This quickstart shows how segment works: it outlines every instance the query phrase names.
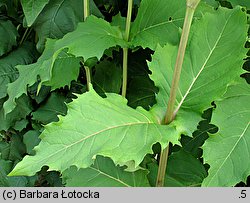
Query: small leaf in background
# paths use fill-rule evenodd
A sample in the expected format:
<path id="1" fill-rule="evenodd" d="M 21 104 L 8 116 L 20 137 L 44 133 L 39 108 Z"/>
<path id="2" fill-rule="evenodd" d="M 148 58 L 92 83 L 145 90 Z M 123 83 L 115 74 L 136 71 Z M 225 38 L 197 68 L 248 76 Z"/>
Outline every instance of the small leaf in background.
<path id="1" fill-rule="evenodd" d="M 137 76 L 139 77 L 135 77 L 130 81 L 129 86 L 129 88 L 127 92 L 128 105 L 134 108 L 140 106 L 147 110 L 148 110 L 156 103 L 155 96 L 158 91 L 153 82 L 148 78 L 144 76 Z"/>
<path id="2" fill-rule="evenodd" d="M 77 80 L 78 76 L 79 76 L 80 64 L 80 58 L 77 58 L 72 55 L 67 53 L 66 50 L 62 50 L 64 51 L 61 51 L 57 57 L 57 58 L 54 63 L 50 80 L 48 82 L 44 82 L 43 84 L 51 87 L 51 91 L 52 91 L 58 88 L 66 86 L 66 85 L 70 87 L 72 79 L 73 80 Z M 69 74 L 64 74 L 67 73 Z"/>
<path id="3" fill-rule="evenodd" d="M 147 179 L 148 170 L 138 170 L 134 172 L 128 172 L 124 171 L 121 167 L 115 165 L 111 159 L 105 157 L 97 156 L 95 161 L 93 165 L 87 168 L 78 170 L 75 166 L 70 168 L 63 172 L 62 176 L 65 182 L 67 187 L 73 187 L 71 186 L 78 187 L 145 187 L 149 186 L 149 183 Z"/>
<path id="4" fill-rule="evenodd" d="M 147 60 L 151 61 L 151 54 L 153 53 L 151 50 L 147 49 L 140 49 L 136 51 L 129 53 L 128 70 L 128 88 L 126 96 L 128 100 L 128 105 L 134 108 L 138 106 L 140 106 L 146 109 L 147 111 L 151 107 L 156 103 L 155 96 L 159 89 L 155 86 L 153 81 L 149 78 L 148 74 L 152 73 L 150 72 L 149 68 L 148 70 Z"/>
<path id="5" fill-rule="evenodd" d="M 35 49 L 33 45 L 30 43 L 25 43 L 25 44 L 16 50 L 15 50 L 6 56 L 0 59 L 0 85 L 1 83 L 0 90 L 0 99 L 5 97 L 6 95 L 7 97 L 7 86 L 8 84 L 13 82 L 17 79 L 19 74 L 18 73 L 17 69 L 15 67 L 16 65 L 27 64 L 32 63 L 37 58 L 37 54 Z"/>
<path id="6" fill-rule="evenodd" d="M 13 127 L 15 130 L 20 131 L 21 131 L 26 128 L 29 123 L 29 121 L 25 119 L 21 119 L 21 120 L 16 121 L 15 125 Z"/>
<path id="7" fill-rule="evenodd" d="M 63 37 L 66 33 L 73 31 L 77 26 L 78 22 L 82 21 L 83 17 L 83 9 L 82 0 L 53 0 L 48 2 L 48 3 L 37 18 L 33 26 L 36 31 L 38 35 L 39 40 L 37 46 L 39 51 L 43 51 L 46 39 L 47 38 L 58 39 Z"/>
<path id="8" fill-rule="evenodd" d="M 18 35 L 18 33 L 16 27 L 13 25 L 11 21 L 4 21 L 0 19 L 0 56 L 1 56 L 5 54 L 11 50 L 13 46 L 15 46 L 17 44 L 16 39 Z"/>
<path id="9" fill-rule="evenodd" d="M 21 4 L 25 15 L 28 26 L 31 26 L 34 22 L 43 9 L 49 1 L 50 0 L 21 0 Z"/>
<path id="10" fill-rule="evenodd" d="M 10 161 L 8 161 L 0 159 L 0 187 L 29 187 L 33 186 L 35 181 L 36 181 L 37 177 L 36 176 L 30 177 L 21 177 L 23 176 L 15 177 L 8 177 L 7 174 L 11 171 L 13 163 Z"/>
<path id="11" fill-rule="evenodd" d="M 51 95 L 45 103 L 40 106 L 36 111 L 32 113 L 32 119 L 36 120 L 42 123 L 43 124 L 47 124 L 53 122 L 58 121 L 58 115 L 62 115 L 65 116 L 67 111 L 67 106 L 66 108 L 65 100 L 66 98 L 56 93 L 52 93 Z"/>
<path id="12" fill-rule="evenodd" d="M 26 119 L 26 117 L 33 109 L 31 102 L 27 96 L 26 95 L 22 95 L 21 97 L 16 100 L 16 106 L 12 112 L 5 116 L 5 113 L 3 107 L 2 109 L 2 104 L 4 101 L 5 100 L 0 101 L 0 131 L 3 130 L 8 130 L 11 126 L 15 126 L 16 122 L 18 122 L 23 119 Z"/>
<path id="13" fill-rule="evenodd" d="M 202 151 L 201 147 L 209 136 L 208 137 L 208 133 L 215 133 L 218 131 L 218 127 L 210 123 L 211 119 L 212 113 L 213 108 L 210 108 L 203 113 L 202 118 L 206 119 L 201 121 L 200 121 L 196 131 L 192 134 L 192 137 L 184 136 L 183 135 L 181 139 L 181 143 L 182 145 L 184 150 L 190 153 L 196 158 L 200 158 L 202 155 Z"/>
<path id="14" fill-rule="evenodd" d="M 234 6 L 240 5 L 246 7 L 248 8 L 246 9 L 250 9 L 250 1 L 248 0 L 227 0 Z"/>
<path id="15" fill-rule="evenodd" d="M 21 136 L 16 134 L 10 137 L 10 139 L 9 143 L 5 142 L 0 142 L 0 157 L 5 160 L 9 160 L 14 162 L 16 161 L 20 161 L 24 155 L 26 151 L 25 149 L 25 145 L 22 142 Z"/>
<path id="16" fill-rule="evenodd" d="M 207 173 L 204 167 L 199 160 L 195 158 L 189 153 L 184 150 L 179 150 L 181 151 L 176 152 L 169 156 L 165 179 L 166 183 L 165 182 L 164 186 L 173 187 L 196 187 L 201 186 L 201 184 L 203 180 L 207 175 Z M 151 163 L 148 165 L 150 172 L 148 176 L 151 186 L 155 186 L 157 174 L 158 167 L 155 163 Z"/>
<path id="17" fill-rule="evenodd" d="M 40 133 L 39 131 L 31 130 L 27 132 L 23 135 L 23 143 L 25 144 L 27 153 L 31 155 L 34 155 L 35 154 L 35 150 L 34 152 L 33 148 L 38 145 L 40 141 L 39 137 Z"/>
<path id="18" fill-rule="evenodd" d="M 106 95 L 104 94 L 107 93 L 115 93 L 119 94 L 120 90 L 121 90 L 122 80 L 122 71 L 121 67 L 113 62 L 107 61 L 109 60 L 105 60 L 96 65 L 96 67 L 95 75 L 93 77 L 93 85 L 95 90 L 102 96 Z"/>
<path id="19" fill-rule="evenodd" d="M 203 154 L 204 162 L 210 165 L 208 177 L 204 181 L 202 185 L 205 186 L 229 186 L 234 185 L 241 181 L 246 182 L 247 177 L 250 173 L 250 98 L 250 90 L 249 85 L 242 80 L 239 84 L 232 85 L 228 88 L 227 92 L 221 100 L 215 102 L 217 106 L 212 117 L 211 123 L 217 125 L 219 129 L 215 135 L 210 135 L 203 147 Z"/>

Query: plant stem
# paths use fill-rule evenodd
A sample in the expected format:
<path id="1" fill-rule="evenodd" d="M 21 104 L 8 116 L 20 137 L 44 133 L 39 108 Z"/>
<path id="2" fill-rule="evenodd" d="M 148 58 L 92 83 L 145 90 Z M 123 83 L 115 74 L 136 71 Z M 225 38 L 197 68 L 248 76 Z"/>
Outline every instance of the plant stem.
<path id="1" fill-rule="evenodd" d="M 90 68 L 88 66 L 84 66 L 86 74 L 87 86 L 87 91 L 89 91 L 90 90 L 91 78 Z"/>
<path id="2" fill-rule="evenodd" d="M 127 78 L 128 60 L 128 48 L 123 48 L 123 77 L 122 92 L 122 96 L 125 97 L 126 97 L 127 85 Z M 131 24 L 132 11 L 133 5 L 133 0 L 128 0 L 128 8 L 127 12 L 126 27 L 124 38 L 124 40 L 129 41 L 130 30 Z"/>
<path id="3" fill-rule="evenodd" d="M 30 29 L 29 27 L 27 28 L 26 29 L 23 36 L 22 36 L 21 40 L 19 44 L 19 46 L 22 45 L 26 38 L 27 35 L 28 37 L 28 33 Z"/>
<path id="4" fill-rule="evenodd" d="M 84 65 L 84 64 L 85 63 L 81 62 L 83 65 L 85 70 L 87 83 L 87 91 L 91 90 L 90 89 L 91 79 L 91 71 L 89 67 Z M 84 22 L 90 14 L 89 0 L 83 0 L 84 12 Z"/>
<path id="5" fill-rule="evenodd" d="M 179 47 L 173 76 L 172 83 L 170 91 L 170 95 L 168 103 L 167 110 L 165 118 L 165 124 L 169 124 L 173 121 L 175 117 L 174 112 L 176 97 L 176 95 L 178 88 L 181 72 L 182 67 L 184 59 L 188 38 L 193 17 L 196 8 L 200 1 L 201 0 L 187 0 L 186 5 L 186 13 L 183 28 Z M 166 169 L 167 165 L 168 154 L 169 150 L 169 146 L 161 152 L 160 160 L 157 178 L 156 185 L 157 187 L 161 187 L 164 186 Z"/>
<path id="6" fill-rule="evenodd" d="M 90 14 L 89 0 L 83 0 L 84 12 L 84 22 L 86 19 Z"/>

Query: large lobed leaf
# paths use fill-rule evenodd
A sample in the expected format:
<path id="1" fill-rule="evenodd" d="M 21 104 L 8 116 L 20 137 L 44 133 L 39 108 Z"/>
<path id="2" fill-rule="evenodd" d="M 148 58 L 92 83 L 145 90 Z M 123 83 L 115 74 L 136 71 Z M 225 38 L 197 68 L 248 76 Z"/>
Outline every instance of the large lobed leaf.
<path id="1" fill-rule="evenodd" d="M 210 13 L 206 13 L 202 19 L 195 22 L 191 30 L 192 34 L 187 49 L 185 57 L 175 105 L 175 111 L 177 115 L 176 119 L 173 123 L 191 134 L 195 130 L 202 112 L 210 106 L 211 102 L 221 97 L 226 90 L 228 84 L 242 73 L 243 60 L 246 51 L 244 47 L 247 32 L 246 15 L 238 6 L 237 8 L 230 10 L 223 8 L 219 8 L 214 14 Z M 162 48 L 159 45 L 153 57 L 152 61 L 149 65 L 152 72 L 151 78 L 159 88 L 159 92 L 157 96 L 157 103 L 151 111 L 158 115 L 158 119 L 162 122 L 167 107 L 175 62 L 178 48 L 169 44 Z"/>
<path id="2" fill-rule="evenodd" d="M 241 81 L 240 83 L 229 87 L 228 90 L 223 99 L 216 101 L 216 108 L 213 114 L 211 123 L 217 125 L 219 129 L 218 133 L 214 135 L 210 135 L 209 139 L 205 143 L 203 147 L 204 152 L 203 153 L 204 161 L 210 165 L 208 177 L 204 181 L 202 185 L 205 186 L 232 186 L 242 181 L 246 182 L 247 178 L 250 174 L 250 98 L 250 90 L 249 85 L 244 82 L 246 81 Z"/>
<path id="3" fill-rule="evenodd" d="M 146 153 L 152 153 L 152 145 L 157 142 L 160 142 L 164 148 L 170 142 L 177 144 L 180 135 L 175 133 L 175 127 L 171 126 L 156 125 L 156 121 L 150 113 L 140 108 L 135 110 L 126 105 L 126 100 L 120 96 L 115 94 L 107 94 L 107 98 L 103 99 L 91 89 L 90 92 L 78 96 L 78 98 L 68 105 L 68 112 L 66 117 L 59 116 L 59 122 L 48 124 L 40 137 L 42 142 L 35 148 L 36 152 L 36 156 L 26 156 L 15 168 L 9 175 L 31 175 L 40 170 L 42 166 L 47 165 L 52 170 L 56 170 L 63 171 L 73 165 L 79 168 L 85 168 L 90 166 L 97 155 L 101 155 L 111 157 L 115 164 L 123 164 L 129 161 L 134 161 L 135 167 L 139 165 Z"/>

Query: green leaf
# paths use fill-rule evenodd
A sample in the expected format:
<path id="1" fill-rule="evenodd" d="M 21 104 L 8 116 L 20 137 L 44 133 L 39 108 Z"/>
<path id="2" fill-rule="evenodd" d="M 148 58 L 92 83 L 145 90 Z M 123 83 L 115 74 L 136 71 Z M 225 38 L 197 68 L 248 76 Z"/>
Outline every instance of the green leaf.
<path id="1" fill-rule="evenodd" d="M 0 39 L 0 56 L 4 55 L 12 49 L 12 47 L 16 45 L 16 39 L 18 35 L 17 29 L 16 28 L 12 23 L 11 21 L 6 21 L 0 20 L 0 36 L 3 36 Z"/>
<path id="2" fill-rule="evenodd" d="M 14 161 L 12 162 L 21 160 L 25 153 L 26 152 L 24 144 L 22 143 L 21 136 L 16 134 L 10 137 L 9 143 L 5 142 L 0 142 L 0 150 L 1 158 L 7 160 Z"/>
<path id="3" fill-rule="evenodd" d="M 10 127 L 14 127 L 16 123 L 23 119 L 26 119 L 26 117 L 33 109 L 31 102 L 27 96 L 26 95 L 22 95 L 21 97 L 16 100 L 16 105 L 12 112 L 7 115 L 4 114 L 4 108 L 3 110 L 2 105 L 3 101 L 0 100 L 0 131 L 3 130 L 7 131 Z"/>
<path id="4" fill-rule="evenodd" d="M 139 165 L 145 155 L 152 152 L 152 145 L 157 142 L 161 143 L 164 148 L 170 140 L 173 143 L 178 143 L 179 135 L 175 133 L 175 128 L 171 126 L 167 126 L 157 125 L 155 120 L 151 114 L 141 108 L 136 110 L 131 108 L 126 105 L 126 99 L 118 95 L 109 93 L 105 99 L 101 98 L 91 88 L 90 92 L 78 96 L 78 98 L 68 105 L 68 112 L 66 117 L 59 116 L 59 122 L 47 125 L 40 137 L 42 140 L 39 145 L 35 148 L 36 156 L 26 156 L 15 168 L 10 175 L 31 175 L 40 170 L 43 165 L 49 166 L 50 170 L 56 170 L 63 171 L 73 165 L 79 168 L 85 168 L 90 166 L 97 155 L 101 155 L 111 157 L 115 164 L 123 164 L 129 161 L 134 161 L 136 167 Z"/>
<path id="5" fill-rule="evenodd" d="M 230 1 L 232 5 L 235 6 L 240 5 L 246 7 L 248 8 L 246 9 L 250 9 L 250 4 L 249 0 L 229 0 L 229 3 Z"/>
<path id="6" fill-rule="evenodd" d="M 135 77 L 130 81 L 129 86 L 127 93 L 128 105 L 134 108 L 138 107 L 136 106 L 141 106 L 147 110 L 148 110 L 156 103 L 155 99 L 155 95 L 158 91 L 158 90 L 154 85 L 154 84 L 148 77 L 142 76 L 137 76 L 139 77 Z"/>
<path id="7" fill-rule="evenodd" d="M 93 57 L 101 58 L 105 50 L 111 47 L 114 47 L 118 45 L 122 47 L 127 47 L 128 43 L 123 40 L 122 32 L 118 27 L 112 26 L 106 21 L 102 19 L 99 19 L 94 16 L 89 16 L 85 23 L 79 23 L 77 28 L 75 31 L 68 34 L 61 40 L 56 43 L 55 51 L 61 48 L 61 47 L 68 48 L 68 52 L 78 57 L 83 57 L 85 61 L 90 58 Z"/>
<path id="8" fill-rule="evenodd" d="M 0 187 L 23 187 L 32 186 L 31 182 L 33 182 L 36 177 L 8 177 L 7 175 L 11 170 L 13 163 L 10 161 L 8 161 L 0 159 Z M 33 184 L 34 186 L 34 183 Z"/>
<path id="9" fill-rule="evenodd" d="M 207 175 L 207 173 L 204 167 L 199 160 L 195 158 L 189 153 L 184 150 L 181 150 L 169 156 L 165 179 L 165 182 L 164 186 L 171 187 L 195 187 L 200 186 L 203 180 Z M 151 163 L 150 165 L 149 163 L 149 171 L 150 169 L 149 179 L 152 186 L 155 186 L 158 167 L 155 163 Z"/>
<path id="10" fill-rule="evenodd" d="M 72 54 L 77 57 L 82 57 L 86 60 L 93 57 L 101 58 L 105 50 L 111 47 L 118 45 L 123 47 L 127 46 L 127 42 L 123 40 L 121 31 L 117 27 L 113 27 L 107 22 L 102 19 L 99 19 L 91 15 L 84 23 L 79 23 L 77 29 L 73 32 L 69 33 L 59 40 L 47 39 L 46 48 L 41 56 L 36 63 L 26 66 L 17 66 L 20 76 L 15 82 L 8 85 L 8 91 L 9 99 L 4 103 L 5 114 L 7 114 L 13 110 L 15 106 L 15 99 L 21 96 L 22 94 L 27 92 L 27 86 L 33 85 L 37 80 L 38 74 L 42 84 L 53 85 L 51 89 L 69 85 L 69 81 L 76 79 L 76 74 L 78 70 L 76 66 L 76 58 L 72 57 Z M 68 57 L 59 62 L 57 62 L 60 58 L 60 53 L 64 52 L 67 50 Z M 62 73 L 58 74 L 61 67 L 67 68 L 67 74 L 62 75 Z M 63 75 L 65 79 L 61 79 Z M 54 75 L 53 72 L 57 72 Z"/>
<path id="11" fill-rule="evenodd" d="M 32 113 L 32 119 L 36 120 L 42 123 L 43 124 L 49 124 L 47 123 L 58 121 L 58 119 L 57 115 L 66 115 L 67 109 L 66 104 L 64 103 L 66 98 L 61 95 L 56 93 L 52 93 L 51 95 L 45 103 L 39 107 L 36 111 Z"/>
<path id="12" fill-rule="evenodd" d="M 27 153 L 31 155 L 34 155 L 35 153 L 33 149 L 33 148 L 39 144 L 40 140 L 39 138 L 40 132 L 35 130 L 30 130 L 24 134 L 23 137 L 23 143 L 25 144 Z"/>
<path id="13" fill-rule="evenodd" d="M 165 45 L 167 43 L 178 44 L 180 36 L 179 34 L 179 30 L 183 23 L 185 14 L 185 1 L 182 0 L 177 2 L 178 1 L 166 0 L 165 1 L 159 0 L 143 0 L 140 5 L 137 16 L 131 28 L 131 41 L 134 46 L 141 46 L 144 48 L 148 47 L 153 50 L 155 49 L 157 44 Z"/>
<path id="14" fill-rule="evenodd" d="M 246 182 L 247 178 L 250 174 L 250 98 L 250 90 L 249 85 L 244 82 L 246 81 L 241 81 L 241 83 L 230 86 L 227 92 L 222 99 L 216 102 L 216 108 L 213 114 L 211 123 L 217 125 L 219 129 L 218 133 L 214 135 L 210 135 L 209 139 L 205 143 L 203 147 L 203 156 L 206 163 L 210 165 L 208 177 L 204 181 L 202 185 L 205 186 L 233 186 L 239 182 L 243 181 Z"/>
<path id="15" fill-rule="evenodd" d="M 175 121 L 177 126 L 186 130 L 189 135 L 195 130 L 200 117 L 203 111 L 211 106 L 211 102 L 221 97 L 226 90 L 227 85 L 243 72 L 241 68 L 243 64 L 246 51 L 244 47 L 246 39 L 247 28 L 246 23 L 246 14 L 238 7 L 232 10 L 223 8 L 219 8 L 214 14 L 210 13 L 206 13 L 202 19 L 196 22 L 192 27 L 192 36 L 187 49 L 184 61 L 176 100 L 175 109 L 177 116 Z M 159 89 L 157 97 L 157 104 L 150 110 L 158 116 L 160 123 L 163 119 L 166 111 L 169 96 L 173 73 L 177 52 L 177 47 L 168 44 L 164 47 L 158 47 L 149 66 L 152 72 L 151 78 Z"/>
<path id="16" fill-rule="evenodd" d="M 104 93 L 116 93 L 118 94 L 120 92 L 122 83 L 122 71 L 121 67 L 113 62 L 113 63 L 109 61 L 105 60 L 106 61 L 103 61 L 97 65 L 96 66 L 96 70 L 95 74 L 93 78 L 93 84 L 95 89 L 100 95 L 104 95 Z"/>
<path id="17" fill-rule="evenodd" d="M 39 60 L 37 63 L 24 66 L 20 65 L 16 66 L 18 70 L 19 74 L 18 78 L 15 82 L 8 84 L 8 88 L 7 90 L 9 97 L 7 101 L 3 104 L 5 116 L 6 115 L 13 111 L 17 105 L 16 101 L 21 95 L 26 94 L 27 94 L 27 86 L 32 85 L 37 81 L 37 77 L 38 75 L 46 81 L 49 80 L 50 72 L 49 68 L 48 70 L 48 62 L 47 60 L 45 65 L 47 65 L 45 70 L 44 68 L 40 62 Z M 35 66 L 39 64 L 41 66 Z"/>
<path id="18" fill-rule="evenodd" d="M 219 2 L 215 0 L 202 0 L 204 1 L 208 4 L 214 7 L 214 8 L 218 8 L 219 6 Z"/>
<path id="19" fill-rule="evenodd" d="M 20 131 L 21 131 L 25 128 L 26 128 L 29 123 L 29 121 L 25 119 L 21 119 L 21 120 L 16 121 L 15 125 L 13 127 L 15 130 Z"/>
<path id="20" fill-rule="evenodd" d="M 52 91 L 58 88 L 66 86 L 66 84 L 69 88 L 72 80 L 77 80 L 78 76 L 79 76 L 80 66 L 80 58 L 77 58 L 70 54 L 68 54 L 66 50 L 63 50 L 57 57 L 53 65 L 51 76 L 49 81 L 44 81 L 42 85 L 51 86 L 51 91 Z"/>
<path id="21" fill-rule="evenodd" d="M 0 159 L 0 187 L 8 187 L 10 186 L 9 183 L 8 179 L 7 174 L 11 169 L 12 165 L 11 161 L 8 161 Z"/>
<path id="22" fill-rule="evenodd" d="M 159 43 L 162 46 L 168 43 L 175 45 L 179 44 L 180 36 L 180 31 L 182 27 L 184 21 L 186 6 L 186 1 L 184 0 L 177 1 L 169 0 L 143 0 L 140 5 L 137 16 L 131 28 L 131 42 L 133 46 L 140 46 L 144 48 L 148 47 L 154 51 Z M 211 8 L 201 2 L 195 14 L 195 17 L 200 17 L 204 12 L 211 11 Z"/>
<path id="23" fill-rule="evenodd" d="M 67 188 L 72 186 L 77 187 L 145 187 L 150 186 L 146 177 L 148 172 L 145 170 L 138 170 L 134 172 L 128 172 L 124 171 L 121 167 L 116 166 L 110 158 L 103 157 L 97 156 L 95 161 L 93 165 L 85 169 L 79 169 L 78 171 L 76 167 L 72 167 L 66 170 L 62 175 L 65 180 Z"/>
<path id="24" fill-rule="evenodd" d="M 7 84 L 8 84 L 15 81 L 18 77 L 18 72 L 15 67 L 16 65 L 27 64 L 31 63 L 36 59 L 37 55 L 33 45 L 31 44 L 25 44 L 5 57 L 0 59 L 0 99 L 6 97 L 7 95 Z"/>
<path id="25" fill-rule="evenodd" d="M 35 21 L 38 16 L 46 5 L 47 3 L 48 5 L 49 0 L 21 0 L 21 4 L 25 15 L 28 26 L 31 26 Z"/>
<path id="26" fill-rule="evenodd" d="M 47 37 L 48 38 L 57 39 L 61 38 L 67 33 L 72 31 L 76 28 L 78 23 L 83 19 L 83 1 L 81 0 L 55 0 L 47 2 L 48 3 L 38 17 L 33 26 L 35 30 L 38 35 L 39 40 L 37 46 L 40 51 L 44 49 L 44 45 Z"/>

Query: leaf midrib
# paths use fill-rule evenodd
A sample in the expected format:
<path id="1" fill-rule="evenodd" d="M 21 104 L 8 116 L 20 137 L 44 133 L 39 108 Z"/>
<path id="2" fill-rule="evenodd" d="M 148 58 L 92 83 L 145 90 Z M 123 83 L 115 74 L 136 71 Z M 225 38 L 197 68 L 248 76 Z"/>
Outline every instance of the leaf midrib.
<path id="1" fill-rule="evenodd" d="M 79 144 L 79 143 L 96 135 L 101 134 L 106 131 L 107 131 L 117 128 L 129 126 L 134 125 L 152 124 L 155 124 L 152 122 L 140 122 L 136 123 L 127 123 L 123 125 L 115 126 L 114 126 L 101 130 L 81 139 L 73 143 L 72 144 L 60 149 L 61 150 L 56 151 L 48 156 L 43 158 L 42 160 L 41 158 L 39 162 L 41 163 L 45 160 L 46 160 L 59 153 L 62 151 L 63 151 L 75 145 Z"/>
<path id="2" fill-rule="evenodd" d="M 220 41 L 223 34 L 228 23 L 230 18 L 231 18 L 232 14 L 230 14 L 230 15 L 225 23 L 225 24 L 212 49 L 211 48 L 209 44 L 208 42 L 208 44 L 210 49 L 211 49 L 209 54 L 208 55 L 207 59 L 205 61 L 200 70 L 193 80 L 185 94 L 179 103 L 175 111 L 175 116 L 181 107 L 186 98 L 189 94 L 190 93 L 193 86 L 199 77 L 200 75 L 203 71 L 215 50 L 219 42 Z"/>
<path id="3" fill-rule="evenodd" d="M 109 178 L 118 182 L 127 187 L 132 187 L 121 180 L 110 175 L 104 172 L 99 169 L 97 169 L 93 167 L 88 167 L 91 169 L 99 173 L 100 174 L 101 174 Z"/>
<path id="4" fill-rule="evenodd" d="M 138 31 L 134 34 L 133 39 L 138 35 L 141 33 L 154 28 L 157 27 L 165 25 L 176 22 L 176 21 L 180 21 L 185 19 L 183 18 L 179 18 L 174 20 L 169 21 L 165 21 L 160 23 L 155 24 L 151 26 L 145 27 L 142 29 Z"/>

